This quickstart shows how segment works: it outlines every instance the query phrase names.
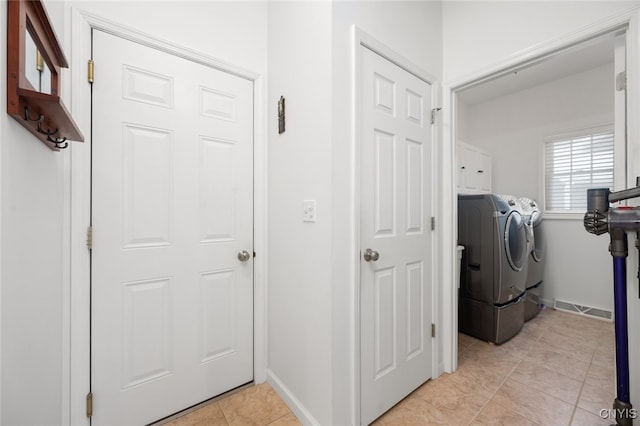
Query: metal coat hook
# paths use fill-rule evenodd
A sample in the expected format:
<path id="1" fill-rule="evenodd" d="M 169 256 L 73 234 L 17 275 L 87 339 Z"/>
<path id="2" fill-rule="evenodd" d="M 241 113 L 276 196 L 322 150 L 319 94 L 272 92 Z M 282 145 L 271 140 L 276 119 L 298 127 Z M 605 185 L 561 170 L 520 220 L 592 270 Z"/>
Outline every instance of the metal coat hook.
<path id="1" fill-rule="evenodd" d="M 62 149 L 64 149 L 68 147 L 69 143 L 65 141 L 68 139 L 66 137 L 60 138 L 53 138 L 49 135 L 47 135 L 47 140 L 55 144 L 57 148 Z"/>
<path id="2" fill-rule="evenodd" d="M 31 118 L 29 113 L 29 109 L 28 106 L 25 106 L 24 111 L 24 118 L 26 121 L 37 122 L 39 127 L 43 120 L 44 120 L 44 116 L 41 114 L 39 114 L 38 118 L 34 119 Z"/>
<path id="3" fill-rule="evenodd" d="M 58 138 L 53 136 L 58 133 L 57 127 L 54 131 L 48 130 L 42 130 L 40 121 L 38 122 L 37 131 L 42 134 L 46 135 L 48 141 L 56 145 L 56 147 L 60 149 L 64 149 L 68 147 L 67 137 Z"/>
<path id="4" fill-rule="evenodd" d="M 47 130 L 43 130 L 41 126 L 41 122 L 39 122 L 37 128 L 38 132 L 47 136 L 47 139 L 49 139 L 49 137 L 55 135 L 57 132 L 58 134 L 58 129 L 54 130 L 55 131 Z"/>
<path id="5" fill-rule="evenodd" d="M 24 118 L 26 121 L 35 122 L 37 123 L 37 132 L 46 135 L 46 140 L 56 145 L 55 146 L 59 149 L 63 149 L 67 148 L 69 144 L 66 137 L 59 138 L 54 136 L 60 130 L 57 128 L 53 131 L 49 129 L 45 130 L 41 127 L 44 120 L 43 114 L 39 114 L 38 118 L 36 119 L 31 118 L 28 106 L 25 106 L 24 113 Z"/>

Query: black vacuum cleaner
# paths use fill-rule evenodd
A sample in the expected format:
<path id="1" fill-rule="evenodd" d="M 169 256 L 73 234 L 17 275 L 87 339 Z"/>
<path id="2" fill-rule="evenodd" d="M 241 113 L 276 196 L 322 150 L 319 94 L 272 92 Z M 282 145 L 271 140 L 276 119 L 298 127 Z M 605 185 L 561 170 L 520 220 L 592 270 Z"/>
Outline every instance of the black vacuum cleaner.
<path id="1" fill-rule="evenodd" d="M 587 211 L 584 217 L 584 226 L 587 231 L 596 235 L 600 235 L 609 232 L 611 240 L 609 250 L 613 259 L 616 359 L 616 376 L 617 396 L 613 404 L 617 424 L 623 426 L 630 426 L 636 416 L 636 411 L 632 409 L 630 401 L 629 382 L 629 363 L 627 313 L 626 276 L 626 259 L 628 252 L 627 231 L 636 232 L 640 240 L 640 207 L 634 207 L 622 206 L 610 209 L 610 203 L 640 197 L 640 177 L 635 188 L 615 192 L 611 192 L 608 188 L 591 189 L 587 191 Z M 640 248 L 637 238 L 636 247 Z"/>

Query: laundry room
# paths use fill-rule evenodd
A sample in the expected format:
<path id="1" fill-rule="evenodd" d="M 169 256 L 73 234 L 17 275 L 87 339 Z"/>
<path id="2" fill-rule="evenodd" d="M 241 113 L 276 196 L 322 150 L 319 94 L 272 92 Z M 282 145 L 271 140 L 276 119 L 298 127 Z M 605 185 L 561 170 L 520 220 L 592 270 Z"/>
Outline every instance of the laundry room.
<path id="1" fill-rule="evenodd" d="M 456 128 L 457 184 L 459 194 L 494 193 L 518 200 L 534 201 L 540 224 L 536 231 L 535 240 L 543 265 L 540 282 L 527 283 L 526 287 L 538 284 L 539 308 L 554 308 L 606 320 L 612 320 L 613 308 L 610 259 L 607 255 L 608 239 L 597 238 L 584 231 L 583 216 L 586 209 L 586 187 L 600 184 L 620 188 L 625 187 L 624 177 L 625 151 L 623 138 L 614 136 L 616 126 L 624 126 L 624 95 L 616 95 L 616 69 L 625 65 L 615 49 L 624 49 L 624 33 L 611 33 L 581 43 L 529 64 L 524 64 L 456 91 L 457 124 Z M 587 166 L 593 168 L 586 174 L 579 147 L 598 143 L 607 151 L 599 157 L 591 152 Z M 616 96 L 622 96 L 621 104 Z"/>

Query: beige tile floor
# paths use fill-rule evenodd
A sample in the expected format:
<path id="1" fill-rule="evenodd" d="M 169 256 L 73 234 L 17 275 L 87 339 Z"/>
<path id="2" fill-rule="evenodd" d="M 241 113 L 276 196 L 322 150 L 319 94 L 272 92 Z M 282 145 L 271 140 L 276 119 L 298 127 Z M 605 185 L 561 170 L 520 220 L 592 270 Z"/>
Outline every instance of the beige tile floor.
<path id="1" fill-rule="evenodd" d="M 612 419 L 603 419 L 598 415 L 601 409 L 610 409 L 615 396 L 615 365 L 613 325 L 596 319 L 545 309 L 534 319 L 526 324 L 518 335 L 503 345 L 490 344 L 459 333 L 459 365 L 457 371 L 427 382 L 373 423 L 377 426 L 404 425 L 607 425 L 616 422 Z M 269 385 L 265 383 L 242 391 L 168 423 L 172 426 L 237 425 L 265 425 L 280 426 L 301 424 Z"/>
<path id="2" fill-rule="evenodd" d="M 273 389 L 266 382 L 258 385 L 250 387 L 207 405 L 197 410 L 166 423 L 169 426 L 228 426 L 232 425 L 277 426 L 292 426 L 301 424 Z"/>

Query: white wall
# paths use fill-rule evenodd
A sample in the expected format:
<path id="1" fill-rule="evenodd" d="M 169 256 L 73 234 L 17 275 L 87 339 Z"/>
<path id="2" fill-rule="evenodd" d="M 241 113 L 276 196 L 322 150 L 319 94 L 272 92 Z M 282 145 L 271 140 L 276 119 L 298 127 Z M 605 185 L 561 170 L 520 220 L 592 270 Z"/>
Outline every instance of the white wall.
<path id="1" fill-rule="evenodd" d="M 468 143 L 482 147 L 491 153 L 493 161 L 492 174 L 493 192 L 534 198 L 544 207 L 543 190 L 543 145 L 544 137 L 614 123 L 614 64 L 609 64 L 505 96 L 467 107 L 467 120 L 461 123 Z M 546 257 L 546 266 L 542 296 L 549 305 L 556 299 L 613 311 L 613 295 L 611 291 L 610 260 L 607 255 L 608 238 L 598 238 L 584 231 L 581 217 L 575 217 L 569 220 L 546 216 L 544 224 L 544 231 L 547 250 Z"/>
<path id="2" fill-rule="evenodd" d="M 13 425 L 59 423 L 62 418 L 62 311 L 63 261 L 62 254 L 63 154 L 52 152 L 6 113 L 6 31 L 0 39 L 0 79 L 2 83 L 0 109 L 0 189 L 1 243 L 0 274 L 2 374 L 1 381 L 2 409 L 0 423 Z M 45 4 L 59 37 L 63 38 L 63 4 L 46 0 Z M 0 22 L 6 23 L 6 0 L 0 3 Z M 33 409 L 34 386 L 42 397 L 37 410 Z"/>
<path id="3" fill-rule="evenodd" d="M 268 224 L 268 283 L 268 369 L 269 379 L 301 418 L 313 423 L 330 424 L 332 411 L 331 332 L 331 230 L 332 225 L 331 172 L 331 2 L 268 2 L 268 17 L 269 80 L 268 87 L 268 197 L 269 201 Z M 316 200 L 317 220 L 314 224 L 302 221 L 302 200 Z M 277 122 L 277 102 L 281 95 L 286 99 L 286 132 L 279 136 Z"/>
<path id="4" fill-rule="evenodd" d="M 514 58 L 537 51 L 557 39 L 595 26 L 602 27 L 606 19 L 615 19 L 615 15 L 640 5 L 639 1 L 625 2 L 605 1 L 583 2 L 444 2 L 444 41 L 443 45 L 445 82 L 455 85 L 490 70 L 496 70 L 499 65 L 512 62 Z M 640 351 L 637 322 L 640 310 L 635 273 L 637 254 L 632 252 L 628 277 L 629 297 L 631 403 L 635 406 L 640 405 L 640 366 L 637 355 Z M 633 12 L 632 46 L 637 56 L 640 43 L 638 32 L 638 13 Z M 636 60 L 629 66 L 630 81 L 634 81 L 640 69 Z M 630 98 L 630 118 L 638 115 L 638 99 Z M 632 140 L 637 137 L 638 127 L 633 124 L 630 144 L 638 144 Z M 637 165 L 637 160 L 631 157 L 628 162 L 632 167 Z M 630 83 L 634 88 L 630 93 L 639 96 L 634 84 Z M 639 152 L 634 146 L 630 152 Z"/>

